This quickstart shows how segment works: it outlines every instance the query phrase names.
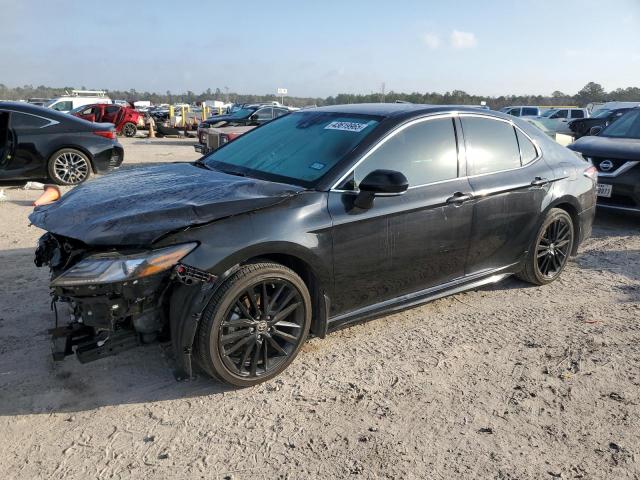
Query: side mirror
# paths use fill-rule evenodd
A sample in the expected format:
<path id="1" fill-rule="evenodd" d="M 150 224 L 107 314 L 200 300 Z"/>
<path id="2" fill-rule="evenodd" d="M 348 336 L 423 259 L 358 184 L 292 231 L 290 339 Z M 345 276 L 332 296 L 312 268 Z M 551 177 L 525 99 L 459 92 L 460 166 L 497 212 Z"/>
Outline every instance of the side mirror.
<path id="1" fill-rule="evenodd" d="M 370 209 L 373 204 L 374 196 L 392 196 L 399 195 L 407 191 L 408 187 L 408 179 L 401 173 L 396 171 L 379 169 L 371 172 L 363 179 L 359 186 L 360 191 L 354 202 L 354 206 L 363 209 Z"/>
<path id="2" fill-rule="evenodd" d="M 250 121 L 257 121 L 258 119 L 258 115 L 254 113 L 255 114 L 251 114 L 249 118 Z"/>
<path id="3" fill-rule="evenodd" d="M 603 126 L 598 125 L 598 126 L 591 127 L 589 131 L 589 135 L 597 135 L 603 130 Z"/>

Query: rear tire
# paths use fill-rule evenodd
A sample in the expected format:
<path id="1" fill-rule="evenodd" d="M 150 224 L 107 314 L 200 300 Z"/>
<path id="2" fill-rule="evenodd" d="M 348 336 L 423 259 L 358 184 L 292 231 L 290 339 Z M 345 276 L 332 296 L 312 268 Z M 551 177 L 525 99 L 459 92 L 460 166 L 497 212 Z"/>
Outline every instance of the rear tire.
<path id="1" fill-rule="evenodd" d="M 262 262 L 242 266 L 219 287 L 203 313 L 196 340 L 196 360 L 203 370 L 214 378 L 238 387 L 252 386 L 268 380 L 283 372 L 297 355 L 307 337 L 311 322 L 312 304 L 309 292 L 304 282 L 294 271 L 278 263 Z"/>
<path id="2" fill-rule="evenodd" d="M 133 137 L 136 135 L 137 131 L 137 127 L 134 123 L 130 122 L 126 122 L 128 123 L 125 123 L 122 129 L 122 133 L 127 137 Z"/>
<path id="3" fill-rule="evenodd" d="M 574 225 L 571 216 L 564 210 L 553 207 L 549 212 L 536 235 L 527 255 L 524 268 L 517 276 L 524 281 L 537 285 L 544 285 L 552 282 L 558 278 L 566 266 L 575 241 Z"/>
<path id="4" fill-rule="evenodd" d="M 48 164 L 48 170 L 49 176 L 57 185 L 77 185 L 87 180 L 91 174 L 91 163 L 87 155 L 77 149 L 69 148 L 65 148 L 55 152 L 50 158 Z"/>

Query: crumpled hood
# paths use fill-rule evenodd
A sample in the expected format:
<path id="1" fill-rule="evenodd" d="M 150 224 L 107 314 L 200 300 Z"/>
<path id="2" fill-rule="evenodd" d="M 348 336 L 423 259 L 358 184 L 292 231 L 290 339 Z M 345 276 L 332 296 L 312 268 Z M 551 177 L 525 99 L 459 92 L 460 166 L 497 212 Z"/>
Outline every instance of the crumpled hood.
<path id="1" fill-rule="evenodd" d="M 588 156 L 603 157 L 636 161 L 640 160 L 640 139 L 603 137 L 599 136 L 584 136 L 567 147 Z"/>
<path id="2" fill-rule="evenodd" d="M 29 218 L 31 223 L 50 232 L 79 240 L 89 245 L 148 245 L 160 236 L 171 231 L 192 225 L 204 224 L 221 218 L 271 206 L 303 190 L 299 187 L 232 175 L 197 167 L 189 163 L 176 163 L 159 166 L 121 170 L 87 182 L 77 187 L 52 204 L 35 208 Z"/>

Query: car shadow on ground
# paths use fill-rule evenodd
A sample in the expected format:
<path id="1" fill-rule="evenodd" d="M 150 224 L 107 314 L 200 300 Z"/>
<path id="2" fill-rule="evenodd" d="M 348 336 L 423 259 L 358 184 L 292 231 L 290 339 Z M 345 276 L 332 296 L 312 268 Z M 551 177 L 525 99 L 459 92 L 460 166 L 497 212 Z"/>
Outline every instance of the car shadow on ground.
<path id="1" fill-rule="evenodd" d="M 621 232 L 626 232 L 640 236 L 640 213 L 611 210 L 598 208 L 594 224 L 594 229 L 592 233 L 592 237 L 597 238 L 618 234 Z"/>
<path id="2" fill-rule="evenodd" d="M 585 249 L 579 254 L 575 261 L 580 268 L 618 274 L 634 282 L 640 282 L 640 251 L 616 248 L 611 248 L 615 245 L 620 245 L 620 237 L 640 237 L 640 214 L 631 212 L 620 212 L 601 209 L 597 213 L 592 234 L 592 242 L 598 242 L 599 246 L 598 250 Z M 638 298 L 640 291 L 640 285 L 621 285 L 622 289 L 632 294 L 636 292 L 633 298 Z"/>
<path id="3" fill-rule="evenodd" d="M 162 146 L 177 146 L 188 147 L 189 149 L 193 149 L 193 145 L 196 143 L 197 139 L 194 135 L 194 137 L 168 138 L 140 139 L 130 142 L 131 145 L 139 145 Z"/>

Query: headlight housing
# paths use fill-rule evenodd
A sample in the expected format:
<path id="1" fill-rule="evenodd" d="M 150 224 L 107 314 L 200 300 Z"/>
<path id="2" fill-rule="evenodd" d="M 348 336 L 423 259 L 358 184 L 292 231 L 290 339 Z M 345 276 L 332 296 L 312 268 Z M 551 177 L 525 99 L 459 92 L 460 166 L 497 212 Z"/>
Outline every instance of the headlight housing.
<path id="1" fill-rule="evenodd" d="M 194 242 L 128 255 L 123 255 L 115 253 L 92 255 L 81 261 L 57 277 L 51 282 L 51 286 L 58 287 L 103 284 L 132 280 L 150 276 L 170 269 L 198 245 Z"/>

